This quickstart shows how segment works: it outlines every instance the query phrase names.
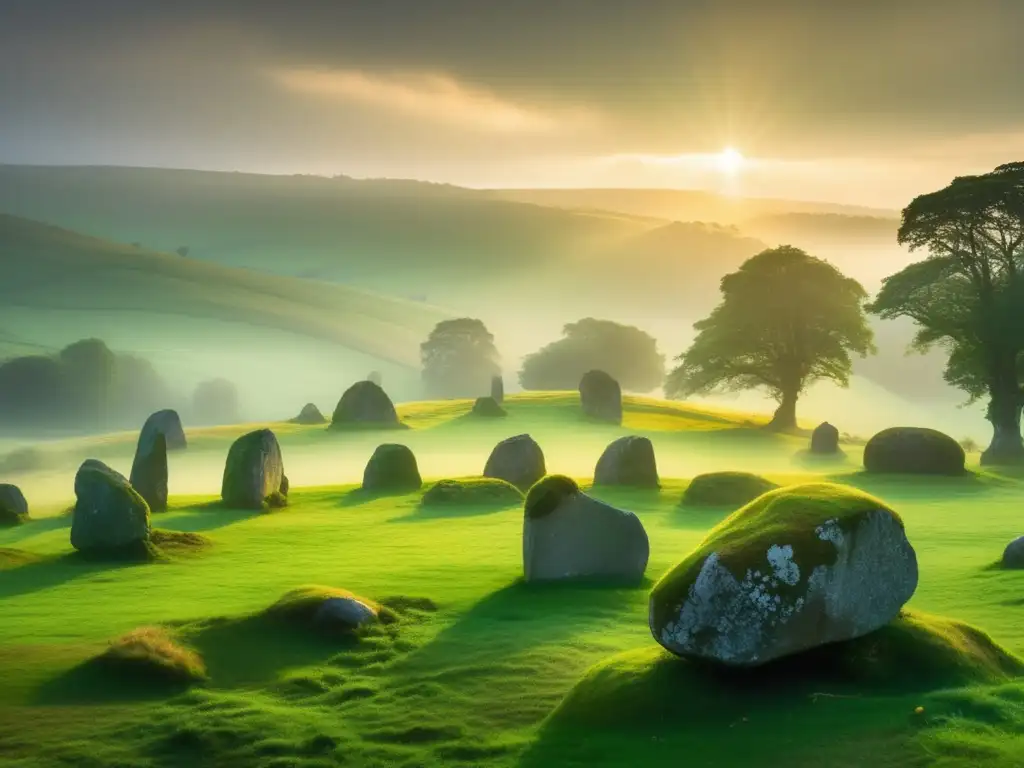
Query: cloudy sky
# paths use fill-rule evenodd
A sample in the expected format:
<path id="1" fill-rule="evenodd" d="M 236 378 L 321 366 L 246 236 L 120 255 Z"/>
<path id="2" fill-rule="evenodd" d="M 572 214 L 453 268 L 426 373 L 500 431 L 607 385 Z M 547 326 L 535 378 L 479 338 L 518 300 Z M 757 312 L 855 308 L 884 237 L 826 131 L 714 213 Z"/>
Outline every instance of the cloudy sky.
<path id="1" fill-rule="evenodd" d="M 953 176 L 1024 158 L 1024 0 L 485 0 L 0 0 L 0 162 L 140 165 L 419 178 L 477 186 L 553 186 L 708 187 L 737 193 L 901 207 L 915 194 L 945 184 Z M 732 146 L 746 158 L 736 166 L 719 155 Z"/>

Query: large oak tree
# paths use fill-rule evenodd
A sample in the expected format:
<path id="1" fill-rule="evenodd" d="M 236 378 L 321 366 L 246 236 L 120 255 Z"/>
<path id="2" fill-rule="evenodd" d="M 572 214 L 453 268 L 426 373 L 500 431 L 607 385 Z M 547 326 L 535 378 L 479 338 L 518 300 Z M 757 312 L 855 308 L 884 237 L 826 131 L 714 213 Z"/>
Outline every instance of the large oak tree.
<path id="1" fill-rule="evenodd" d="M 1024 392 L 1021 386 L 1024 358 L 1024 162 L 1001 165 L 990 173 L 956 178 L 948 187 L 916 198 L 903 210 L 898 240 L 912 250 L 925 249 L 928 257 L 887 278 L 870 310 L 885 318 L 908 316 L 920 325 L 915 344 L 919 349 L 939 345 L 949 353 L 945 379 L 966 391 L 972 400 L 988 396 L 988 417 L 993 426 L 993 438 L 981 461 L 987 464 L 1024 462 L 1024 445 L 1019 431 Z"/>
<path id="2" fill-rule="evenodd" d="M 863 356 L 873 351 L 872 335 L 863 312 L 867 294 L 858 282 L 841 274 L 834 266 L 790 245 L 760 252 L 721 280 L 722 301 L 707 318 L 693 325 L 698 334 L 690 348 L 678 358 L 680 365 L 670 373 L 665 386 L 667 396 L 672 397 L 761 388 L 780 403 L 768 428 L 787 431 L 796 427 L 796 404 L 801 393 L 814 381 L 829 380 L 847 387 L 852 366 L 851 352 Z"/>
<path id="3" fill-rule="evenodd" d="M 460 318 L 439 322 L 421 347 L 422 379 L 429 395 L 439 397 L 475 397 L 490 392 L 491 377 L 500 373 L 499 355 L 494 343 L 494 338 L 481 320 L 472 318 Z"/>

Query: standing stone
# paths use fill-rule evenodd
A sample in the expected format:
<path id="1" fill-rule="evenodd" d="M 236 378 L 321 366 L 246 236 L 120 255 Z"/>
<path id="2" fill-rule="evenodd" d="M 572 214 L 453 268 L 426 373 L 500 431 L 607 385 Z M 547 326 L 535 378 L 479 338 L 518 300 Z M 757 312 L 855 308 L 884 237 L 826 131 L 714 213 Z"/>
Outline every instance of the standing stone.
<path id="1" fill-rule="evenodd" d="M 389 397 L 379 385 L 370 381 L 362 381 L 353 385 L 343 394 L 333 414 L 332 427 L 339 428 L 355 424 L 375 424 L 387 427 L 401 427 L 394 405 Z"/>
<path id="2" fill-rule="evenodd" d="M 362 489 L 373 492 L 406 492 L 420 489 L 422 482 L 415 456 L 407 446 L 396 444 L 382 444 L 377 447 L 364 469 Z"/>
<path id="3" fill-rule="evenodd" d="M 500 375 L 493 375 L 491 381 L 491 398 L 499 405 L 503 403 L 504 397 L 504 390 L 503 377 Z"/>
<path id="4" fill-rule="evenodd" d="M 138 443 L 130 475 L 130 483 L 148 504 L 151 512 L 163 512 L 167 510 L 168 492 L 168 461 L 165 435 L 161 432 L 155 432 L 148 436 L 143 432 Z"/>
<path id="5" fill-rule="evenodd" d="M 600 370 L 591 370 L 582 376 L 579 387 L 582 410 L 586 416 L 598 420 L 621 425 L 622 417 L 622 398 L 620 385 L 615 379 L 605 372 Z"/>
<path id="6" fill-rule="evenodd" d="M 657 583 L 650 594 L 649 625 L 656 641 L 676 655 L 743 667 L 755 666 L 822 645 L 864 636 L 890 622 L 915 592 L 918 581 L 917 558 L 898 515 L 879 500 L 853 488 L 824 483 L 785 487 L 765 494 L 732 515 L 715 528 L 696 549 Z"/>
<path id="7" fill-rule="evenodd" d="M 491 397 L 482 397 L 477 398 L 471 411 L 472 415 L 488 418 L 499 418 L 507 416 L 507 412 Z"/>
<path id="8" fill-rule="evenodd" d="M 546 467 L 543 453 L 539 445 L 527 434 L 522 434 L 500 441 L 492 451 L 485 465 L 483 476 L 504 480 L 523 491 L 527 490 L 546 474 Z"/>
<path id="9" fill-rule="evenodd" d="M 827 455 L 839 453 L 839 430 L 834 426 L 827 422 L 823 422 L 815 428 L 811 435 L 810 448 L 810 452 L 814 454 Z"/>
<path id="10" fill-rule="evenodd" d="M 267 506 L 283 506 L 286 502 L 287 484 L 284 473 L 282 453 L 276 437 L 270 429 L 262 429 L 247 434 L 237 439 L 230 448 L 226 462 L 223 478 L 221 495 L 226 506 L 239 509 L 261 509 Z"/>
<path id="11" fill-rule="evenodd" d="M 951 437 L 934 429 L 909 427 L 894 427 L 883 430 L 872 437 L 864 447 L 863 460 L 866 471 L 876 473 L 891 473 L 937 475 L 959 475 L 964 473 L 966 458 L 964 449 Z"/>
<path id="12" fill-rule="evenodd" d="M 74 486 L 76 499 L 70 536 L 72 547 L 84 553 L 103 555 L 113 555 L 148 542 L 150 534 L 150 518 L 148 505 L 126 478 L 100 461 L 90 459 L 83 463 L 76 474 Z"/>
<path id="13" fill-rule="evenodd" d="M 293 423 L 303 425 L 317 425 L 327 423 L 327 420 L 319 409 L 314 403 L 310 402 L 305 405 L 297 416 L 290 421 Z"/>
<path id="14" fill-rule="evenodd" d="M 179 415 L 175 410 L 165 409 L 154 413 L 147 419 L 142 428 L 138 443 L 140 447 L 144 445 L 148 446 L 158 432 L 164 435 L 167 452 L 172 452 L 186 449 L 187 441 Z"/>
<path id="15" fill-rule="evenodd" d="M 19 525 L 27 520 L 28 514 L 28 504 L 20 488 L 11 484 L 0 484 L 0 527 Z"/>
<path id="16" fill-rule="evenodd" d="M 523 541 L 523 560 L 525 581 L 530 582 L 592 577 L 637 583 L 642 580 L 649 559 L 649 540 L 643 525 L 633 513 L 619 509 L 582 493 L 571 478 L 556 475 L 544 478 L 532 488 L 525 502 Z"/>
<path id="17" fill-rule="evenodd" d="M 594 475 L 594 486 L 628 486 L 642 488 L 658 488 L 660 484 L 653 445 L 648 438 L 637 436 L 626 436 L 616 440 L 609 444 L 597 462 Z"/>

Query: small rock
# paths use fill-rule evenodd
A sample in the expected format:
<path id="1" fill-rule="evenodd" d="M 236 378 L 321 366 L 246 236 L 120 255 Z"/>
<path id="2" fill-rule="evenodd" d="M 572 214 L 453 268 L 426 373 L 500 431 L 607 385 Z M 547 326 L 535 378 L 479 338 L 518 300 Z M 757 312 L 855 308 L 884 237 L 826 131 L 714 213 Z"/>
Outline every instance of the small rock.
<path id="1" fill-rule="evenodd" d="M 641 522 L 633 513 L 619 509 L 582 493 L 571 479 L 561 476 L 548 476 L 532 487 L 525 503 L 523 542 L 524 577 L 527 582 L 558 580 L 589 577 L 619 580 L 634 583 L 642 580 L 649 557 L 649 540 Z"/>
<path id="2" fill-rule="evenodd" d="M 310 402 L 305 405 L 297 416 L 290 421 L 293 423 L 303 425 L 317 425 L 327 423 L 327 420 L 319 409 L 314 403 Z"/>
<path id="3" fill-rule="evenodd" d="M 0 527 L 19 525 L 28 519 L 28 504 L 20 488 L 11 484 L 0 484 Z"/>
<path id="4" fill-rule="evenodd" d="M 124 476 L 101 462 L 91 459 L 82 464 L 75 477 L 75 489 L 76 499 L 70 536 L 72 546 L 78 551 L 101 554 L 112 553 L 127 549 L 138 543 L 148 541 L 150 536 L 150 519 L 148 505 Z"/>
<path id="5" fill-rule="evenodd" d="M 1003 554 L 1001 563 L 1003 568 L 1010 569 L 1019 569 L 1024 568 L 1024 535 L 1010 542 L 1006 547 Z"/>
<path id="6" fill-rule="evenodd" d="M 600 370 L 591 370 L 582 376 L 579 387 L 582 410 L 586 416 L 598 420 L 621 425 L 622 417 L 622 397 L 620 385 L 615 379 L 605 372 Z"/>
<path id="7" fill-rule="evenodd" d="M 483 476 L 505 480 L 523 491 L 527 490 L 546 474 L 544 455 L 539 445 L 527 433 L 505 439 L 498 443 L 492 451 L 485 465 Z"/>
<path id="8" fill-rule="evenodd" d="M 285 501 L 282 486 L 287 487 L 283 467 L 283 460 L 279 444 L 274 433 L 267 428 L 243 435 L 232 444 L 226 461 L 222 484 L 221 497 L 227 506 L 238 509 L 261 509 L 268 505 L 279 506 Z"/>
<path id="9" fill-rule="evenodd" d="M 811 435 L 810 448 L 810 452 L 814 454 L 827 455 L 839 453 L 839 430 L 834 426 L 827 422 L 823 422 L 815 428 Z"/>
<path id="10" fill-rule="evenodd" d="M 345 597 L 335 597 L 324 600 L 317 609 L 314 615 L 313 621 L 316 626 L 333 631 L 354 631 L 365 625 L 378 621 L 378 615 L 375 609 L 363 602 L 355 598 Z"/>
<path id="11" fill-rule="evenodd" d="M 628 486 L 642 488 L 659 488 L 659 478 L 653 446 L 649 438 L 636 436 L 627 436 L 618 439 L 609 444 L 601 456 L 595 468 L 594 479 L 594 486 Z"/>
<path id="12" fill-rule="evenodd" d="M 481 397 L 477 398 L 472 409 L 472 414 L 478 416 L 486 418 L 495 418 L 506 417 L 507 413 L 493 397 Z"/>
<path id="13" fill-rule="evenodd" d="M 398 444 L 382 444 L 377 447 L 364 469 L 362 489 L 367 491 L 378 492 L 406 492 L 418 489 L 423 485 L 414 453 L 406 446 Z"/>

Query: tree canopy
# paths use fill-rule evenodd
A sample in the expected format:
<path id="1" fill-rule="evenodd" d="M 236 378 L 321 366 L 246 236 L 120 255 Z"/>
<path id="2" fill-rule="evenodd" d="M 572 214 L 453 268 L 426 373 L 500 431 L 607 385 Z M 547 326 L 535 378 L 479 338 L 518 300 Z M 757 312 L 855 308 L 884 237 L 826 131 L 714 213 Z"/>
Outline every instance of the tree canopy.
<path id="1" fill-rule="evenodd" d="M 194 390 L 192 400 L 192 417 L 196 422 L 204 424 L 231 424 L 239 422 L 239 397 L 236 385 L 227 379 L 216 378 L 200 382 Z"/>
<path id="2" fill-rule="evenodd" d="M 656 339 L 641 329 L 607 320 L 585 318 L 563 327 L 564 338 L 547 345 L 525 358 L 519 376 L 520 384 L 528 390 L 576 390 L 584 373 L 594 369 L 603 370 L 617 380 L 623 389 L 647 393 L 663 383 L 665 372 L 665 357 L 658 351 Z"/>
<path id="3" fill-rule="evenodd" d="M 790 245 L 760 252 L 721 280 L 722 301 L 708 317 L 693 325 L 698 334 L 666 381 L 665 391 L 669 397 L 763 388 L 779 403 L 770 427 L 787 430 L 796 427 L 796 404 L 800 394 L 814 381 L 829 380 L 848 387 L 852 364 L 851 353 L 865 356 L 873 351 L 872 334 L 863 312 L 867 294 L 858 282 L 844 275 L 830 264 Z"/>
<path id="4" fill-rule="evenodd" d="M 1024 236 L 1024 163 L 1009 163 L 983 175 L 958 177 L 944 189 L 917 197 L 903 211 L 898 240 L 912 250 L 925 249 L 929 255 L 886 279 L 870 310 L 884 318 L 909 317 L 920 326 L 914 343 L 919 350 L 938 345 L 948 352 L 945 380 L 964 390 L 972 401 L 988 396 L 988 417 L 993 426 L 993 441 L 982 457 L 983 463 L 1024 462 L 1024 445 L 1020 432 L 1021 409 L 1024 404 Z"/>
<path id="5" fill-rule="evenodd" d="M 489 393 L 492 376 L 500 374 L 499 355 L 494 343 L 494 338 L 480 319 L 459 318 L 439 322 L 421 346 L 422 380 L 429 396 L 440 397 L 474 397 Z"/>

